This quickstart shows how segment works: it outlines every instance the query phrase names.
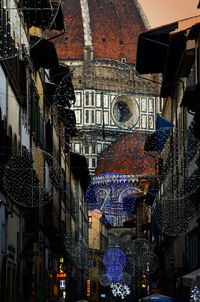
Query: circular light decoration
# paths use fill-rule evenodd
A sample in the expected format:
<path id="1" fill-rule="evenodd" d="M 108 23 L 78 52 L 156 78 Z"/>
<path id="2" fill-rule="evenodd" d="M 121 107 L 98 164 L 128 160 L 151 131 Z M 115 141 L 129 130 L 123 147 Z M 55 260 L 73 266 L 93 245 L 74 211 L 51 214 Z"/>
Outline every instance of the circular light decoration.
<path id="1" fill-rule="evenodd" d="M 86 194 L 86 201 L 89 209 L 93 215 L 97 218 L 105 221 L 112 225 L 120 221 L 121 223 L 128 218 L 129 215 L 134 212 L 135 208 L 136 198 L 142 192 L 133 185 L 133 181 L 126 176 L 117 174 L 108 173 L 102 175 L 98 177 L 94 177 L 87 189 Z"/>
<path id="2" fill-rule="evenodd" d="M 88 225 L 86 224 L 79 225 L 75 224 L 74 225 L 69 228 L 71 229 L 68 229 L 64 239 L 64 243 L 65 247 L 69 254 L 71 254 L 73 257 L 78 258 L 80 258 L 80 261 L 82 261 L 81 259 L 85 258 L 87 263 L 87 259 L 89 254 L 88 234 L 88 228 L 87 230 Z M 79 261 L 76 259 L 75 259 L 75 261 Z M 85 263 L 87 264 L 86 266 L 89 264 Z"/>
<path id="3" fill-rule="evenodd" d="M 47 34 L 50 29 L 61 29 L 62 25 L 55 27 L 55 21 L 61 8 L 61 0 L 53 1 L 32 1 L 28 0 L 20 1 L 8 0 L 5 6 L 1 6 L 1 21 L 3 24 L 3 34 L 2 41 L 0 49 L 0 60 L 4 60 L 16 57 L 19 55 L 22 56 L 27 54 L 31 50 L 39 45 L 43 38 L 45 38 Z M 31 27 L 35 27 L 40 28 L 40 37 L 32 36 L 30 35 L 29 30 Z M 48 50 L 46 48 L 44 52 L 48 54 Z M 30 40 L 27 38 L 30 36 Z"/>
<path id="4" fill-rule="evenodd" d="M 109 134 L 109 142 L 115 141 L 117 137 L 116 130 L 119 130 L 119 136 L 125 131 L 131 134 L 134 127 L 140 128 L 139 117 L 139 97 L 145 93 L 149 94 L 148 82 L 141 78 L 134 68 L 129 64 L 125 64 L 121 62 L 107 59 L 94 59 L 96 60 L 86 61 L 82 64 L 77 66 L 71 66 L 67 75 L 64 75 L 56 91 L 53 102 L 52 113 L 54 126 L 63 141 L 69 145 L 69 131 L 74 139 L 72 142 L 72 149 L 77 139 L 81 145 L 85 145 L 86 140 L 96 141 L 98 136 L 98 142 L 105 143 L 105 134 L 106 130 L 110 130 L 110 125 L 115 132 L 114 136 Z M 74 110 L 77 123 L 72 123 L 67 112 L 70 107 L 72 112 Z M 74 87 L 75 95 L 68 90 L 69 84 L 69 78 L 71 78 Z M 110 117 L 109 122 L 106 121 L 110 109 Z M 85 135 L 88 130 L 91 135 Z M 112 85 L 109 84 L 112 78 Z M 108 80 L 108 75 L 111 76 Z"/>
<path id="5" fill-rule="evenodd" d="M 159 197 L 162 201 L 165 200 L 182 200 L 188 197 L 198 189 L 200 184 L 200 169 L 198 169 L 197 160 L 195 156 L 198 144 L 198 140 L 193 135 L 192 129 L 184 130 L 173 128 L 160 128 L 153 134 L 152 145 L 150 143 L 146 145 L 146 148 L 150 150 L 157 150 L 159 155 L 158 159 L 159 173 L 157 173 L 157 181 L 151 184 L 148 193 L 155 196 L 159 193 Z"/>
<path id="6" fill-rule="evenodd" d="M 56 191 L 65 191 L 64 176 L 62 171 L 56 159 L 46 152 L 42 150 L 38 149 L 25 149 L 21 152 L 15 153 L 10 159 L 5 167 L 4 171 L 3 180 L 4 187 L 9 197 L 16 203 L 24 207 L 30 207 L 28 208 L 38 207 L 42 206 L 51 201 Z"/>
<path id="7" fill-rule="evenodd" d="M 126 257 L 123 251 L 118 248 L 112 248 L 108 250 L 107 250 L 104 255 L 103 259 L 103 263 L 106 269 L 107 269 L 111 266 L 118 266 L 122 268 L 126 265 Z"/>
<path id="8" fill-rule="evenodd" d="M 155 205 L 153 212 L 154 222 L 161 232 L 169 236 L 179 236 L 187 233 L 193 229 L 197 223 L 198 216 L 197 211 L 197 207 L 196 203 L 193 199 L 193 194 L 189 197 L 185 198 L 176 200 L 170 199 L 168 200 L 157 197 Z"/>
<path id="9" fill-rule="evenodd" d="M 114 266 L 112 265 L 108 267 L 106 274 L 108 278 L 109 281 L 113 283 L 118 282 L 121 280 L 122 276 L 122 270 L 121 266 L 116 265 Z"/>
<path id="10" fill-rule="evenodd" d="M 141 238 L 137 238 L 137 239 L 130 241 L 124 242 L 123 245 L 123 249 L 126 254 L 128 269 L 133 269 L 141 272 L 142 271 L 146 273 L 151 274 L 155 272 L 158 269 L 159 265 L 159 260 L 156 254 L 154 253 L 150 243 L 148 240 Z"/>
<path id="11" fill-rule="evenodd" d="M 111 285 L 112 283 L 108 277 L 106 272 L 104 272 L 99 274 L 99 281 L 102 286 L 107 287 Z M 123 271 L 121 275 L 120 283 L 123 285 L 130 285 L 131 283 L 131 275 Z M 115 283 L 114 281 L 113 283 Z"/>

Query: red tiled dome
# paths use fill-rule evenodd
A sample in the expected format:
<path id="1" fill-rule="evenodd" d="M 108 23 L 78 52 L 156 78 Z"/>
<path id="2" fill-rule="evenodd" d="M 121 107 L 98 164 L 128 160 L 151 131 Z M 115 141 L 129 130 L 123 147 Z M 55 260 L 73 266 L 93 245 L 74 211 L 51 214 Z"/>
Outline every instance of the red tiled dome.
<path id="1" fill-rule="evenodd" d="M 148 151 L 146 154 L 144 151 L 144 146 L 147 134 L 136 132 L 132 134 L 128 134 L 123 136 L 117 140 L 104 150 L 98 160 L 98 163 L 96 173 L 97 176 L 110 172 L 115 174 L 136 175 L 146 175 L 151 176 L 155 175 L 156 171 L 156 158 L 148 155 Z"/>
<path id="2" fill-rule="evenodd" d="M 121 60 L 121 58 L 126 58 L 127 63 L 135 63 L 138 34 L 146 29 L 146 28 L 135 0 L 88 0 L 90 19 L 91 34 L 94 53 L 94 58 L 107 58 L 115 60 Z M 55 40 L 58 55 L 60 59 L 83 59 L 84 45 L 84 38 L 82 17 L 80 0 L 64 0 L 63 5 L 64 19 L 66 31 L 65 35 Z"/>

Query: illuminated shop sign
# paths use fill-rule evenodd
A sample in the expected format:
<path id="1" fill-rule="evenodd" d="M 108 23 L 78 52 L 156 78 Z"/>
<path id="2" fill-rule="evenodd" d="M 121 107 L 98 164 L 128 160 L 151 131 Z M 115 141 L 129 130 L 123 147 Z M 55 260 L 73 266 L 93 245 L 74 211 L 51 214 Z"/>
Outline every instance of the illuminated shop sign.
<path id="1" fill-rule="evenodd" d="M 87 280 L 87 295 L 89 298 L 91 290 L 90 287 L 90 280 Z"/>
<path id="2" fill-rule="evenodd" d="M 60 289 L 66 289 L 66 281 L 64 280 L 60 280 Z"/>

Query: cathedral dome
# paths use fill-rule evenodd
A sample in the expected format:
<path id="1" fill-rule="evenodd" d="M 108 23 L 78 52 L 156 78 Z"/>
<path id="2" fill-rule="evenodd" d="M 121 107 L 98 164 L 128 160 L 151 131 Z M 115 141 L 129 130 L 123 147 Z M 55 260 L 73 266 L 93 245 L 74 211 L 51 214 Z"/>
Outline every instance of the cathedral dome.
<path id="1" fill-rule="evenodd" d="M 59 58 L 65 60 L 72 60 L 95 59 L 104 58 L 116 60 L 122 60 L 122 59 L 128 63 L 135 63 L 136 58 L 136 54 L 138 34 L 147 29 L 147 22 L 137 0 L 66 0 L 63 3 L 64 22 L 65 24 L 66 33 L 62 36 L 56 39 L 55 42 Z M 84 54 L 88 51 L 93 54 L 88 57 Z"/>

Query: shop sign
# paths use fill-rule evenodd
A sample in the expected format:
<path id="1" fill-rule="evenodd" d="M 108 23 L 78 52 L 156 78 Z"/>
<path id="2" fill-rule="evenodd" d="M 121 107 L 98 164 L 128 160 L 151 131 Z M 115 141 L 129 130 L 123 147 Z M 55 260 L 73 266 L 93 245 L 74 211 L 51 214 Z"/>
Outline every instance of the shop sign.
<path id="1" fill-rule="evenodd" d="M 87 280 L 87 295 L 89 298 L 91 290 L 90 285 L 90 280 Z"/>
<path id="2" fill-rule="evenodd" d="M 60 280 L 60 288 L 61 290 L 64 289 L 62 290 L 66 289 L 66 281 L 64 280 Z"/>

